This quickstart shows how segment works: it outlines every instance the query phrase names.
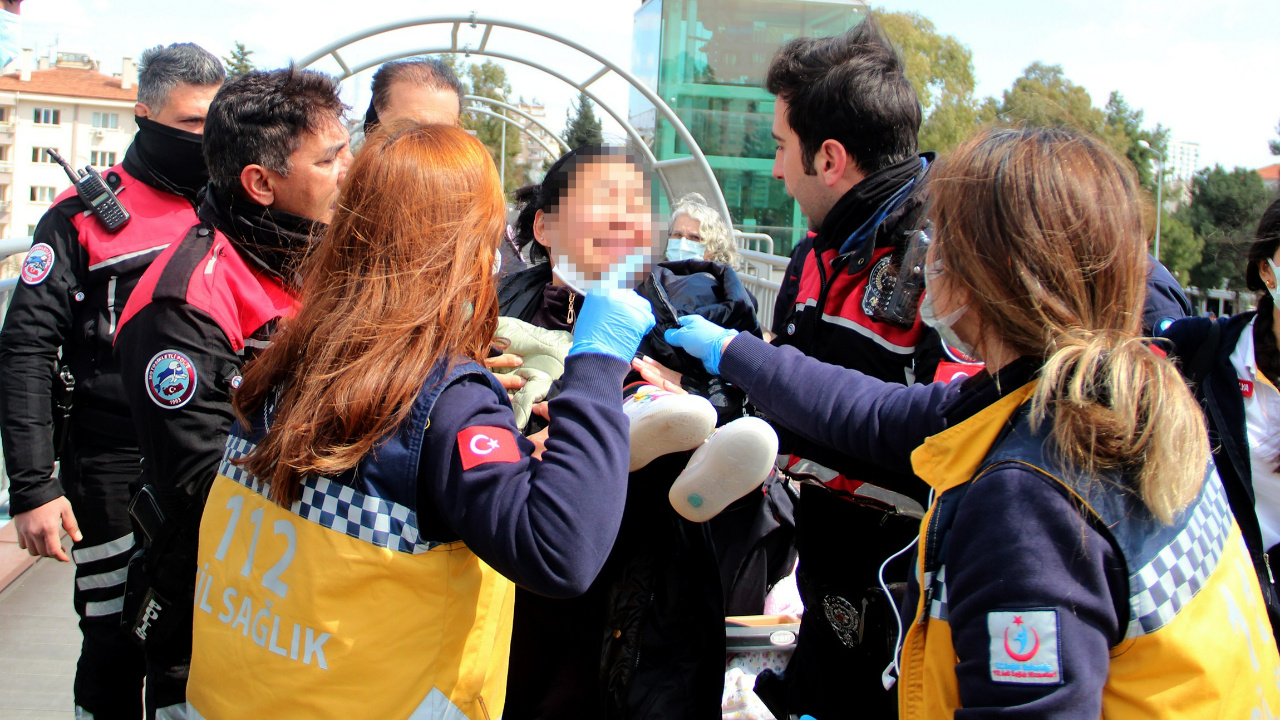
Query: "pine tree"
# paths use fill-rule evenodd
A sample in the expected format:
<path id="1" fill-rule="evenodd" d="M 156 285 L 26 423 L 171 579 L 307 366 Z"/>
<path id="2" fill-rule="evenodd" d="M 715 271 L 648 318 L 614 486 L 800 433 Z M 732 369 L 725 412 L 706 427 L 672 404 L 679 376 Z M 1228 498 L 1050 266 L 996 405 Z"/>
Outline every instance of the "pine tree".
<path id="1" fill-rule="evenodd" d="M 602 142 L 601 121 L 595 116 L 590 99 L 581 91 L 577 100 L 567 112 L 567 124 L 562 137 L 570 148 L 577 148 L 585 145 L 598 144 Z"/>
<path id="2" fill-rule="evenodd" d="M 255 51 L 247 50 L 244 44 L 239 42 L 235 42 L 233 50 L 229 57 L 222 58 L 227 74 L 229 80 L 243 75 L 256 69 L 250 57 Z"/>

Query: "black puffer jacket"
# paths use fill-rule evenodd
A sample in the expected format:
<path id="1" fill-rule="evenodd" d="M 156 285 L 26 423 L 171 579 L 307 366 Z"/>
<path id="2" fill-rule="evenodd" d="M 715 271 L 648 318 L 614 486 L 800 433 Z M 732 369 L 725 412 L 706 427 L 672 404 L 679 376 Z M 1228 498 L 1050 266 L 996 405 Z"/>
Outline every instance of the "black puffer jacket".
<path id="1" fill-rule="evenodd" d="M 761 332 L 757 317 L 758 302 L 745 288 L 734 270 L 725 265 L 698 259 L 660 263 L 636 292 L 651 302 L 657 323 L 641 343 L 639 351 L 681 374 L 684 390 L 711 400 L 719 415 L 717 426 L 743 416 L 746 401 L 745 394 L 706 371 L 700 360 L 667 343 L 663 336 L 665 330 L 679 327 L 678 316 L 697 314 L 723 327 L 759 336 Z"/>
<path id="2" fill-rule="evenodd" d="M 666 498 L 669 487 L 687 463 L 690 452 L 665 455 L 630 476 L 622 527 L 605 567 L 584 597 L 555 601 L 518 590 L 506 711 L 507 718 L 574 718 L 712 720 L 719 717 L 725 656 L 723 576 L 735 577 L 746 556 L 753 556 L 752 543 L 739 541 L 726 573 L 725 560 L 717 558 L 712 523 L 694 524 L 677 515 Z M 708 375 L 699 361 L 664 342 L 662 331 L 678 326 L 678 316 L 695 313 L 727 327 L 759 335 L 756 304 L 732 269 L 713 263 L 691 260 L 660 264 L 637 291 L 651 302 L 658 324 L 641 344 L 641 351 L 683 374 L 685 389 L 713 400 L 723 423 L 744 415 L 745 398 L 740 391 Z M 551 281 L 547 267 L 537 266 L 505 278 L 499 291 L 501 313 L 538 322 L 538 309 L 546 304 L 545 285 Z M 764 506 L 762 496 L 745 498 L 744 515 Z"/>

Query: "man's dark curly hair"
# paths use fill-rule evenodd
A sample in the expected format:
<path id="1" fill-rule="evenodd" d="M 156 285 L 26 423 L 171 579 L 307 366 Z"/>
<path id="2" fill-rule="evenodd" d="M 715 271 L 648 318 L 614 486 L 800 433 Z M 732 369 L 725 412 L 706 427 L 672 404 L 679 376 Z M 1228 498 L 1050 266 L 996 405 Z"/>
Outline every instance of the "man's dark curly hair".
<path id="1" fill-rule="evenodd" d="M 787 122 L 800 139 L 805 172 L 815 174 L 814 158 L 824 142 L 833 138 L 847 150 L 863 173 L 870 174 L 915 155 L 922 110 L 915 91 L 906 76 L 904 62 L 884 34 L 871 14 L 844 35 L 818 38 L 808 37 L 792 39 L 777 52 L 767 72 L 766 89 L 787 102 Z"/>

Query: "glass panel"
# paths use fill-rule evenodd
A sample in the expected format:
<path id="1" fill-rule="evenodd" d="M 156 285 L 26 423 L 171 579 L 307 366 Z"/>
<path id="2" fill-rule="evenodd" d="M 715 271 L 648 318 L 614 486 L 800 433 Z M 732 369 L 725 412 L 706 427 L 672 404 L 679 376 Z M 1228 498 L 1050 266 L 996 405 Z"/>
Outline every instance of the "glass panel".
<path id="1" fill-rule="evenodd" d="M 734 226 L 749 232 L 766 232 L 775 238 L 775 253 L 788 254 L 793 242 L 803 237 L 806 223 L 780 181 L 771 177 L 775 146 L 770 135 L 773 118 L 773 97 L 763 87 L 769 63 L 779 47 L 795 37 L 837 35 L 860 23 L 867 6 L 852 0 L 649 0 L 636 14 L 632 70 L 648 83 L 654 78 L 654 55 L 657 59 L 655 92 L 673 108 L 707 157 L 722 187 Z M 639 128 L 646 120 L 655 154 L 660 161 L 691 154 L 666 121 L 655 121 L 653 108 L 633 91 L 630 120 Z"/>

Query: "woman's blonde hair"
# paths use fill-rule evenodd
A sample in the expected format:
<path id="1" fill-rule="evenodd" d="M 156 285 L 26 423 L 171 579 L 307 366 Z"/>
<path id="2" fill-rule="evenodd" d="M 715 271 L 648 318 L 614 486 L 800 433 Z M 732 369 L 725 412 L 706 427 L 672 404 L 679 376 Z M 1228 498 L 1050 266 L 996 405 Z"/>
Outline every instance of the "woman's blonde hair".
<path id="1" fill-rule="evenodd" d="M 707 204 L 705 197 L 693 191 L 681 197 L 672 211 L 671 219 L 672 223 L 679 215 L 686 215 L 699 223 L 699 234 L 705 246 L 704 259 L 732 266 L 736 266 L 740 258 L 731 231 L 725 221 L 718 212 Z"/>
<path id="2" fill-rule="evenodd" d="M 997 336 L 1016 353 L 1044 358 L 1040 381 L 1032 400 L 1032 421 L 1037 427 L 1051 417 L 1055 444 L 1064 457 L 1087 474 L 1119 469 L 1155 516 L 1167 524 L 1198 495 L 1209 457 L 1206 426 L 1200 409 L 1173 363 L 1156 353 L 1139 337 L 1147 271 L 1148 217 L 1152 211 L 1129 164 L 1095 139 L 1063 129 L 1001 128 L 982 131 L 935 166 L 930 181 L 937 240 L 935 250 L 950 281 L 966 289 L 984 333 Z"/>

